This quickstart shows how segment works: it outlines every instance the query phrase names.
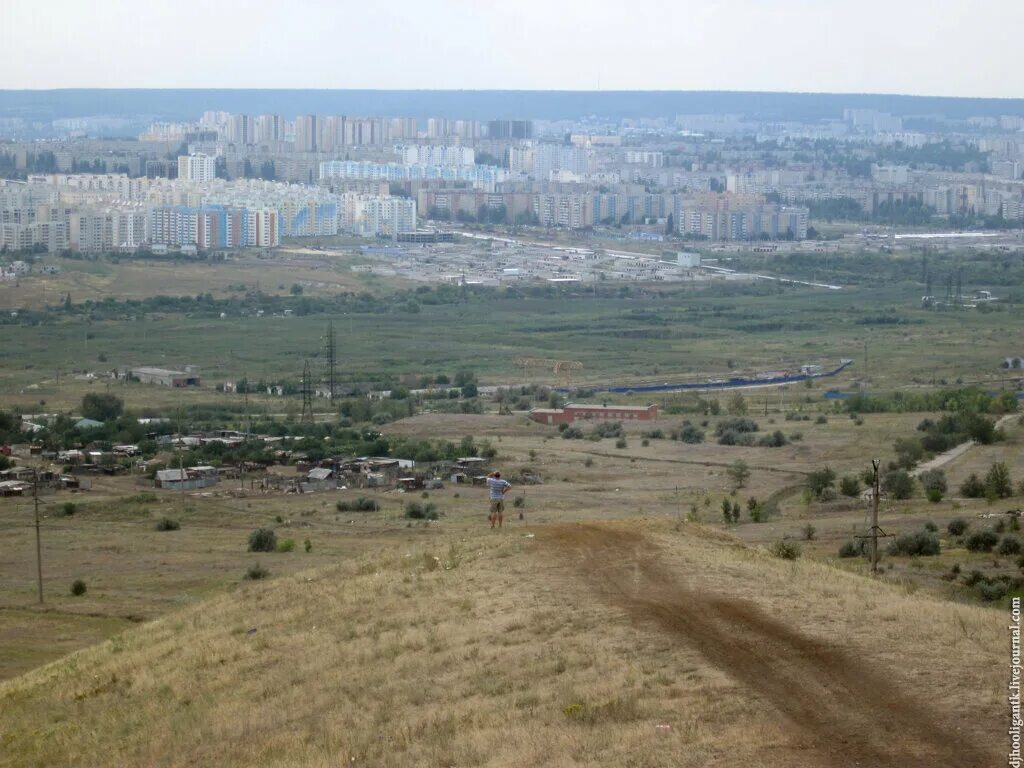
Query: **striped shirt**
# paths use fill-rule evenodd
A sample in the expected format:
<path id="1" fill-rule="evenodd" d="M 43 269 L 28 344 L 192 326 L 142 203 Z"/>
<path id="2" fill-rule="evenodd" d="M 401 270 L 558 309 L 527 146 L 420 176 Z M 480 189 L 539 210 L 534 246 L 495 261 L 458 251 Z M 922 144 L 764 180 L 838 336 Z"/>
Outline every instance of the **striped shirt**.
<path id="1" fill-rule="evenodd" d="M 512 487 L 510 483 L 503 479 L 491 477 L 487 477 L 487 482 L 489 493 L 489 499 L 492 501 L 499 501 L 503 499 L 503 493 L 507 488 Z"/>

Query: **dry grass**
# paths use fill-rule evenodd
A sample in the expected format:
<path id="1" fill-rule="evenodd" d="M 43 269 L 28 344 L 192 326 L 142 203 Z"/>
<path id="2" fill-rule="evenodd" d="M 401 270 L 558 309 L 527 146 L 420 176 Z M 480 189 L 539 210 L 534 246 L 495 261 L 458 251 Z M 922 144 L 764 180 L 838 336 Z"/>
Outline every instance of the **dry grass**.
<path id="1" fill-rule="evenodd" d="M 539 527 L 534 540 L 511 534 L 446 539 L 429 545 L 402 543 L 342 565 L 247 586 L 127 632 L 0 686 L 0 722 L 4 743 L 0 765 L 183 765 L 192 764 L 289 766 L 366 765 L 499 765 L 806 766 L 826 764 L 781 712 L 682 638 L 630 618 L 574 574 L 573 560 L 538 548 L 550 535 Z M 905 681 L 947 713 L 956 705 L 976 714 L 963 728 L 992 740 L 998 738 L 999 661 L 1005 650 L 1001 616 L 991 611 L 937 602 L 814 564 L 777 562 L 706 530 L 646 525 L 668 567 L 696 587 L 755 601 L 807 636 L 827 638 Z"/>

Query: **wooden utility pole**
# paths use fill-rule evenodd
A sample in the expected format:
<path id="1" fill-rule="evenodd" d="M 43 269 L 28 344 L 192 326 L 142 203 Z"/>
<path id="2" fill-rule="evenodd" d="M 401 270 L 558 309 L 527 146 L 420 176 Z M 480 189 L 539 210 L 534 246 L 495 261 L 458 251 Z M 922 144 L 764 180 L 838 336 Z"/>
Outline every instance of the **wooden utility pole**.
<path id="1" fill-rule="evenodd" d="M 44 604 L 42 569 L 41 556 L 41 538 L 39 509 L 38 486 L 38 471 L 35 469 L 33 484 L 34 510 L 34 523 L 36 540 L 37 570 L 38 602 Z"/>
<path id="2" fill-rule="evenodd" d="M 870 535 L 871 537 L 871 570 L 872 574 L 877 574 L 878 570 L 878 541 L 879 527 L 878 523 L 879 501 L 879 473 L 880 459 L 872 459 L 873 472 L 872 495 L 872 514 Z"/>

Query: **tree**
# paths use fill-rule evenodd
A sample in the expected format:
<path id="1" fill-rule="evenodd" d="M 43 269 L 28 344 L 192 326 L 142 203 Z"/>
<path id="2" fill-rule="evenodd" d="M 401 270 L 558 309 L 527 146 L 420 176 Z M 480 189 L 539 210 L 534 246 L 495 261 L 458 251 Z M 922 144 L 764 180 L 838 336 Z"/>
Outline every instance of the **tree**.
<path id="1" fill-rule="evenodd" d="M 908 499 L 913 495 L 914 485 L 913 479 L 905 470 L 894 470 L 887 472 L 882 482 L 882 490 L 890 496 L 898 500 Z"/>
<path id="2" fill-rule="evenodd" d="M 1007 466 L 1004 462 L 994 462 L 986 476 L 984 482 L 986 496 L 996 498 L 1006 498 L 1013 494 L 1012 484 Z"/>
<path id="3" fill-rule="evenodd" d="M 828 467 L 808 473 L 806 487 L 815 498 L 821 498 L 829 489 L 833 489 L 836 481 L 836 473 Z"/>
<path id="4" fill-rule="evenodd" d="M 960 494 L 967 498 L 979 498 L 985 494 L 986 488 L 985 484 L 974 472 L 960 485 Z"/>
<path id="5" fill-rule="evenodd" d="M 736 460 L 732 465 L 727 468 L 726 472 L 734 484 L 736 488 L 743 488 L 750 476 L 750 471 L 746 462 L 742 460 Z"/>
<path id="6" fill-rule="evenodd" d="M 248 548 L 250 552 L 275 552 L 277 545 L 277 539 L 276 534 L 272 529 L 264 528 L 260 528 L 252 531 L 249 537 Z"/>
<path id="7" fill-rule="evenodd" d="M 675 234 L 675 228 L 674 215 L 671 213 L 668 214 L 666 225 L 665 234 L 670 236 Z"/>
<path id="8" fill-rule="evenodd" d="M 722 502 L 722 510 L 724 522 L 728 524 L 732 522 L 732 504 L 728 498 L 724 498 Z"/>
<path id="9" fill-rule="evenodd" d="M 948 486 L 945 474 L 941 469 L 932 469 L 921 473 L 919 478 L 924 489 L 927 498 L 934 503 L 940 502 L 947 492 Z"/>
<path id="10" fill-rule="evenodd" d="M 82 399 L 82 413 L 83 417 L 100 421 L 107 421 L 117 419 L 123 413 L 124 407 L 123 400 L 111 394 L 99 393 L 88 393 Z"/>
<path id="11" fill-rule="evenodd" d="M 730 399 L 728 403 L 727 410 L 731 415 L 740 416 L 747 414 L 747 406 L 744 397 L 740 392 L 736 392 Z"/>
<path id="12" fill-rule="evenodd" d="M 855 476 L 851 475 L 846 475 L 841 480 L 839 486 L 839 490 L 842 495 L 853 498 L 859 496 L 861 488 L 859 479 Z"/>

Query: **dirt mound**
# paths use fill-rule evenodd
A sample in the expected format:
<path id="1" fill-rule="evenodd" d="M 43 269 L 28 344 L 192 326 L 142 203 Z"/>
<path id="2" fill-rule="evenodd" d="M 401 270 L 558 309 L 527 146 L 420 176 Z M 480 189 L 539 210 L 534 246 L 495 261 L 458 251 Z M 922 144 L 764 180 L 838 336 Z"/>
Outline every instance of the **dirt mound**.
<path id="1" fill-rule="evenodd" d="M 801 634 L 746 600 L 698 591 L 688 586 L 662 563 L 657 547 L 640 533 L 595 525 L 558 527 L 546 539 L 561 552 L 575 560 L 580 572 L 600 595 L 628 612 L 635 620 L 653 624 L 696 648 L 712 663 L 791 720 L 797 745 L 808 750 L 808 765 L 872 768 L 907 768 L 911 766 L 958 768 L 996 764 L 997 757 L 956 733 L 947 714 L 937 712 L 902 691 L 885 671 L 858 658 L 842 648 Z"/>

